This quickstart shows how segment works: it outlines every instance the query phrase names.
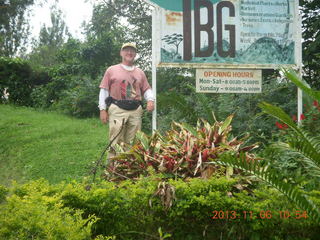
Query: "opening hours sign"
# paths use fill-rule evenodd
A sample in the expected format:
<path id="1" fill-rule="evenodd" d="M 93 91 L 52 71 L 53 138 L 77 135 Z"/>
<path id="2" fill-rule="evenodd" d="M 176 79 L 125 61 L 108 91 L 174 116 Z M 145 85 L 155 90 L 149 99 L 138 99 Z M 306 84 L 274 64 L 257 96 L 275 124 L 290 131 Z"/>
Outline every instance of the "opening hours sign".
<path id="1" fill-rule="evenodd" d="M 212 92 L 211 93 L 261 93 L 261 88 L 262 70 L 231 69 L 197 69 L 196 74 L 196 91 L 206 93 Z"/>

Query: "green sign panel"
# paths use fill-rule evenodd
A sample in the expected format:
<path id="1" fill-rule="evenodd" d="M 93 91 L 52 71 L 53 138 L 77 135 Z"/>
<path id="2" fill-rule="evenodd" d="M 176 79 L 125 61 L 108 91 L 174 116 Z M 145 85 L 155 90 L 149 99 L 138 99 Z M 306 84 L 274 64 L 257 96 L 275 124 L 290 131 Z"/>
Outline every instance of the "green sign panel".
<path id="1" fill-rule="evenodd" d="M 154 3 L 161 7 L 161 8 L 172 11 L 183 11 L 183 0 L 149 0 L 149 1 Z M 222 0 L 211 0 L 209 1 L 213 4 L 218 2 Z"/>

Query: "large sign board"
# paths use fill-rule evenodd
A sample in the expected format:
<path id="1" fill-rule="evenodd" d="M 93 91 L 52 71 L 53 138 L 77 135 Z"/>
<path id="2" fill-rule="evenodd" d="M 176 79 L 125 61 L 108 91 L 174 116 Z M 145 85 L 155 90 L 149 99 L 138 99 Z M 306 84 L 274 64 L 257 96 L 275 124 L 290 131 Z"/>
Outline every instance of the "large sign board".
<path id="1" fill-rule="evenodd" d="M 196 69 L 196 91 L 204 93 L 261 93 L 262 89 L 262 70 L 240 69 Z"/>
<path id="2" fill-rule="evenodd" d="M 301 41 L 298 8 L 298 1 L 294 0 L 231 0 L 227 1 L 215 0 L 149 0 L 159 7 L 156 21 L 158 38 L 156 47 L 159 66 L 173 66 L 203 68 L 213 67 L 222 68 L 274 68 L 280 65 L 299 65 L 301 60 Z"/>

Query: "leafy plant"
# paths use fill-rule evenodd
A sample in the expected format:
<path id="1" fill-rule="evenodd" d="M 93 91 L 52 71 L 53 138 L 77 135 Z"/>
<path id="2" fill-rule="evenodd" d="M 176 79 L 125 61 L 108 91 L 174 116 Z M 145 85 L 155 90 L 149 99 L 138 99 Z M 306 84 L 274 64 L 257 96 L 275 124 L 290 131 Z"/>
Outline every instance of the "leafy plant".
<path id="1" fill-rule="evenodd" d="M 97 220 L 95 216 L 90 216 L 86 219 L 82 219 L 82 210 L 74 210 L 63 206 L 58 196 L 52 195 L 47 185 L 40 181 L 29 183 L 29 186 L 25 186 L 24 188 L 27 192 L 16 191 L 16 195 L 14 193 L 7 197 L 6 203 L 0 206 L 1 215 L 0 220 L 0 238 L 12 240 L 15 239 L 34 239 L 38 240 L 42 239 L 63 240 L 81 240 L 90 239 L 91 235 L 91 227 Z M 31 190 L 33 188 L 33 194 L 29 194 Z M 40 190 L 42 186 L 44 189 Z"/>
<path id="2" fill-rule="evenodd" d="M 278 119 L 292 130 L 286 138 L 286 142 L 278 145 L 288 151 L 292 151 L 298 153 L 303 156 L 302 160 L 307 164 L 308 168 L 313 177 L 319 179 L 320 175 L 320 141 L 318 137 L 314 137 L 312 133 L 308 132 L 294 122 L 295 121 L 279 107 L 264 102 L 259 105 L 262 108 L 263 112 L 268 114 Z M 267 165 L 263 165 L 258 162 L 249 162 L 245 161 L 244 157 L 233 156 L 229 154 L 219 159 L 217 163 L 224 165 L 235 167 L 254 175 L 273 186 L 285 195 L 299 207 L 308 211 L 308 213 L 315 221 L 320 222 L 320 209 L 314 205 L 307 196 L 306 192 L 291 184 L 284 182 L 281 173 L 270 170 Z M 313 90 L 305 84 L 303 83 L 292 69 L 287 70 L 283 69 L 282 70 L 285 76 L 289 79 L 316 101 L 320 101 L 320 92 Z"/>
<path id="3" fill-rule="evenodd" d="M 193 127 L 187 124 L 173 122 L 171 130 L 167 131 L 163 137 L 158 131 L 149 137 L 140 131 L 136 136 L 136 142 L 129 151 L 124 151 L 123 147 L 117 145 L 117 149 L 118 155 L 111 160 L 115 162 L 115 166 L 109 169 L 109 173 L 114 175 L 117 179 L 119 177 L 136 178 L 141 174 L 148 175 L 148 167 L 155 169 L 155 171 L 182 178 L 193 177 L 208 177 L 212 172 L 218 170 L 211 167 L 206 163 L 217 160 L 222 153 L 227 152 L 240 153 L 244 151 L 247 161 L 255 161 L 255 155 L 247 153 L 258 146 L 255 144 L 244 147 L 245 138 L 240 139 L 232 138 L 230 133 L 232 128 L 230 124 L 233 118 L 232 114 L 225 121 L 221 122 L 216 121 L 213 125 L 204 120 L 198 121 L 197 126 Z"/>

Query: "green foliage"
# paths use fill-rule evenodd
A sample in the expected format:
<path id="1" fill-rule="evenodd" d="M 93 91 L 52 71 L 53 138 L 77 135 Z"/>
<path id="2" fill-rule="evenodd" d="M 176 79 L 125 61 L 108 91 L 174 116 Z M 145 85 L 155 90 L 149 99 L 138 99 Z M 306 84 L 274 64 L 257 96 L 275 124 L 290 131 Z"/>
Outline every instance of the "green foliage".
<path id="1" fill-rule="evenodd" d="M 301 190 L 294 186 L 283 181 L 281 177 L 278 172 L 274 172 L 266 166 L 262 165 L 257 162 L 248 162 L 244 156 L 240 156 L 239 159 L 237 156 L 226 154 L 220 158 L 217 162 L 220 164 L 225 165 L 239 169 L 240 169 L 259 178 L 278 190 L 285 195 L 300 208 L 308 212 L 308 215 L 314 219 L 318 223 L 320 223 L 320 212 L 319 207 L 316 206 L 311 200 L 307 198 L 305 194 L 301 192 Z"/>
<path id="2" fill-rule="evenodd" d="M 293 130 L 293 134 L 287 138 L 288 148 L 286 149 L 292 149 L 303 154 L 305 158 L 305 162 L 307 162 L 309 166 L 313 168 L 316 173 L 316 176 L 320 176 L 320 152 L 319 147 L 320 143 L 318 138 L 307 132 L 298 126 L 294 122 L 283 110 L 275 106 L 265 103 L 261 103 L 260 106 L 264 112 L 269 114 L 277 118 L 283 122 L 287 125 Z"/>
<path id="3" fill-rule="evenodd" d="M 51 26 L 47 27 L 44 23 L 40 30 L 38 39 L 34 39 L 31 53 L 29 53 L 27 57 L 30 62 L 33 66 L 45 66 L 47 67 L 56 65 L 58 62 L 56 55 L 59 50 L 70 35 L 66 26 L 62 12 L 55 4 L 50 7 L 50 12 Z"/>
<path id="4" fill-rule="evenodd" d="M 82 218 L 80 210 L 73 210 L 63 206 L 58 196 L 52 194 L 49 189 L 49 186 L 43 182 L 37 181 L 24 186 L 24 190 L 28 193 L 21 196 L 21 190 L 16 190 L 18 194 L 13 194 L 7 197 L 6 203 L 1 205 L 0 212 L 1 212 L 0 223 L 0 239 L 32 239 L 73 240 L 89 239 L 91 234 L 91 226 L 98 220 L 94 217 L 90 216 L 86 219 Z"/>
<path id="5" fill-rule="evenodd" d="M 6 58 L 0 57 L 0 98 L 3 103 L 5 101 L 4 90 L 9 94 L 8 98 L 8 102 L 18 105 L 28 106 L 32 106 L 37 104 L 37 103 L 32 95 L 34 89 L 47 83 L 51 80 L 47 73 L 46 69 L 40 68 L 36 69 L 32 69 L 28 61 L 17 58 Z"/>
<path id="6" fill-rule="evenodd" d="M 304 77 L 308 83 L 317 89 L 320 89 L 319 78 L 320 80 L 320 57 L 319 53 L 320 41 L 320 36 L 318 31 L 320 27 L 320 22 L 319 15 L 320 5 L 319 1 L 299 0 L 299 5 L 301 6 L 300 10 L 302 18 L 302 36 L 303 40 L 302 44 L 303 50 L 303 64 L 304 72 L 303 70 Z"/>
<path id="7" fill-rule="evenodd" d="M 7 1 L 1 0 L 0 3 L 0 39 L 0 57 L 12 57 L 20 51 L 21 52 L 27 41 L 29 32 L 29 24 L 27 20 L 28 14 L 27 8 L 34 4 L 35 0 L 15 0 Z"/>
<path id="8" fill-rule="evenodd" d="M 303 156 L 299 153 L 288 149 L 288 144 L 278 141 L 272 143 L 259 153 L 259 156 L 267 161 L 270 169 L 277 172 L 279 177 L 282 181 L 287 182 L 291 184 L 296 185 L 308 191 L 315 189 L 319 187 L 319 180 L 313 179 L 313 175 L 308 166 L 303 160 Z M 287 132 L 284 134 L 287 135 Z"/>
<path id="9" fill-rule="evenodd" d="M 161 69 L 157 75 L 158 83 L 158 103 L 157 107 L 159 114 L 158 118 L 160 132 L 168 129 L 172 120 L 177 121 L 186 122 L 191 125 L 195 125 L 198 118 L 203 118 L 213 123 L 212 110 L 218 120 L 226 118 L 230 113 L 234 114 L 233 127 L 233 133 L 236 135 L 241 135 L 249 133 L 250 137 L 249 141 L 254 143 L 259 141 L 265 144 L 270 140 L 272 133 L 276 131 L 274 119 L 260 114 L 258 103 L 262 101 L 267 101 L 279 105 L 292 114 L 295 112 L 296 102 L 294 98 L 287 99 L 283 97 L 285 95 L 296 96 L 296 90 L 287 80 L 279 81 L 277 77 L 277 72 L 268 70 L 263 70 L 263 92 L 260 94 L 232 94 L 196 93 L 195 89 L 193 86 L 195 81 L 194 72 L 180 69 Z"/>
<path id="10" fill-rule="evenodd" d="M 212 98 L 213 95 L 202 94 L 196 93 L 194 86 L 194 79 L 192 76 L 194 73 L 188 70 L 176 68 L 172 69 L 165 68 L 167 69 L 159 69 L 157 79 L 157 87 L 158 91 L 157 100 L 158 122 L 161 123 L 157 126 L 161 132 L 169 129 L 172 121 L 181 122 L 185 122 L 195 126 L 198 119 L 203 118 L 212 123 L 214 122 L 212 111 L 214 109 L 215 104 Z"/>
<path id="11" fill-rule="evenodd" d="M 32 90 L 32 71 L 29 65 L 26 61 L 19 59 L 13 59 L 0 57 L 0 62 L 0 95 L 2 100 L 5 88 L 9 94 L 9 102 L 19 105 L 31 105 L 31 101 L 30 94 Z"/>
<path id="12" fill-rule="evenodd" d="M 5 199 L 7 192 L 8 194 L 8 189 L 5 187 L 1 185 L 0 186 L 0 203 L 2 203 Z"/>
<path id="13" fill-rule="evenodd" d="M 122 40 L 117 40 L 116 34 L 122 34 L 118 32 L 102 32 L 96 37 L 88 37 L 87 42 L 83 44 L 82 48 L 80 52 L 80 59 L 83 68 L 82 72 L 89 75 L 93 79 L 100 77 L 102 79 L 103 74 L 107 67 L 120 62 L 120 58 L 119 51 Z"/>
<path id="14" fill-rule="evenodd" d="M 138 63 L 143 69 L 150 68 L 150 62 L 152 33 L 151 29 L 152 25 L 151 20 L 151 6 L 143 0 L 131 0 L 129 5 L 126 0 L 118 0 L 114 1 L 104 1 L 99 4 L 96 4 L 93 11 L 93 16 L 91 22 L 88 26 L 87 36 L 93 36 L 98 39 L 102 39 L 100 36 L 107 32 L 112 32 L 114 41 L 121 45 L 122 42 L 137 42 L 139 56 Z M 118 46 L 115 51 L 119 53 L 120 46 Z M 123 24 L 124 22 L 128 24 Z"/>
<path id="15" fill-rule="evenodd" d="M 320 173 L 320 145 L 319 138 L 313 136 L 313 134 L 308 132 L 294 122 L 289 115 L 288 115 L 279 107 L 264 102 L 258 105 L 262 108 L 263 112 L 268 114 L 278 119 L 292 130 L 285 139 L 285 143 L 277 143 L 279 148 L 292 152 L 301 156 L 300 161 L 304 162 L 311 176 L 319 181 Z M 299 207 L 307 210 L 309 215 L 317 222 L 320 223 L 320 212 L 319 207 L 312 203 L 306 195 L 306 192 L 292 184 L 285 183 L 283 172 L 276 172 L 270 169 L 268 165 L 263 165 L 257 162 L 248 163 L 244 157 L 237 158 L 238 156 L 227 155 L 224 157 L 220 158 L 218 162 L 223 165 L 235 167 L 243 170 L 258 177 L 274 187 L 284 194 Z M 292 69 L 290 70 L 283 70 L 285 76 L 311 97 L 318 101 L 320 100 L 320 96 L 317 91 L 314 91 L 300 80 Z M 285 158 L 287 155 L 283 150 Z"/>
<path id="16" fill-rule="evenodd" d="M 77 117 L 81 118 L 88 117 L 98 116 L 97 105 L 97 97 L 99 90 L 97 87 L 100 82 L 100 78 L 96 81 L 92 81 L 88 78 L 82 77 L 77 77 L 76 80 L 77 81 L 74 87 L 63 91 L 60 99 L 54 106 L 57 110 L 66 114 Z"/>
<path id="17" fill-rule="evenodd" d="M 142 178 L 136 182 L 124 181 L 118 184 L 104 181 L 90 186 L 89 192 L 87 183 L 79 183 L 73 182 L 68 184 L 50 185 L 46 181 L 40 180 L 22 185 L 15 185 L 10 191 L 6 201 L 1 207 L 0 222 L 5 224 L 0 224 L 0 233 L 12 239 L 18 234 L 46 239 L 86 239 L 123 239 L 127 240 L 140 239 L 152 239 L 201 240 L 221 238 L 226 239 L 248 239 L 256 237 L 263 239 L 317 239 L 319 232 L 318 225 L 309 218 L 296 218 L 296 212 L 304 209 L 296 209 L 275 190 L 263 186 L 250 192 L 238 189 L 242 179 L 211 178 L 207 180 L 193 178 L 187 181 L 171 179 L 168 183 L 175 192 L 175 197 L 170 199 L 162 198 L 156 195 L 162 177 L 156 175 L 148 178 Z M 318 190 L 309 195 L 320 206 L 320 195 Z M 292 214 L 290 218 L 284 218 L 280 215 L 279 211 L 288 211 Z M 227 212 L 235 211 L 238 217 L 234 220 L 227 216 Z M 161 200 L 172 200 L 172 206 L 168 209 Z M 7 215 L 9 210 L 15 214 Z M 214 212 L 220 212 L 220 216 Z M 10 232 L 6 229 L 15 230 Z M 87 235 L 91 232 L 91 236 Z"/>

